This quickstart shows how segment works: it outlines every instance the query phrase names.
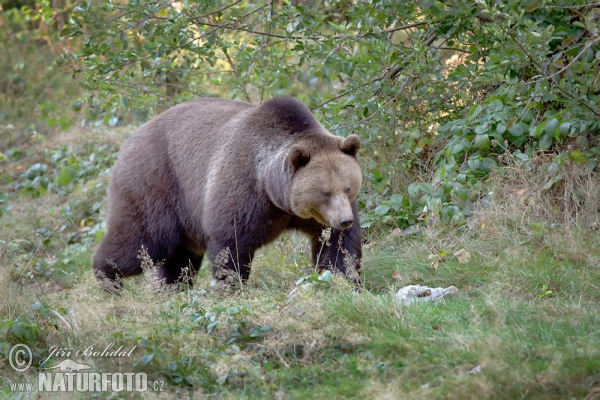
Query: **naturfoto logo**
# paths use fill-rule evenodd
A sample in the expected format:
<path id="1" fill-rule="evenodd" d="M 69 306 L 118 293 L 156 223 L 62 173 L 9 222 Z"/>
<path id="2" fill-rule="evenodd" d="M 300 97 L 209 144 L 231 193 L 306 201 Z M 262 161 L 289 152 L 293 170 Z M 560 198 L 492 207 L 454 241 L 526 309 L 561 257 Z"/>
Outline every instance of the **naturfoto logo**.
<path id="1" fill-rule="evenodd" d="M 49 355 L 41 364 L 45 364 L 54 358 L 66 358 L 50 367 L 38 369 L 38 382 L 37 386 L 30 382 L 10 382 L 11 390 L 17 392 L 123 392 L 164 391 L 164 381 L 148 381 L 146 373 L 130 373 L 120 372 L 112 373 L 92 371 L 92 366 L 65 357 L 130 357 L 135 348 L 123 350 L 123 346 L 117 347 L 113 344 L 109 345 L 101 349 L 95 349 L 93 345 L 75 350 L 56 346 L 49 349 Z M 32 365 L 33 355 L 30 348 L 24 344 L 17 344 L 9 351 L 9 365 L 17 372 L 26 372 Z"/>

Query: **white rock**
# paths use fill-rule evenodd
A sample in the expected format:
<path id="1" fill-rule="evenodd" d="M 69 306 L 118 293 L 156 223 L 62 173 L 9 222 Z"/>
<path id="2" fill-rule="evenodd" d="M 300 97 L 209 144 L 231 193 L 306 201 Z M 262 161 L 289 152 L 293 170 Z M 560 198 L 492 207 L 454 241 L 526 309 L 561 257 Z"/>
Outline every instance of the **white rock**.
<path id="1" fill-rule="evenodd" d="M 420 285 L 410 285 L 400 289 L 395 296 L 395 300 L 404 304 L 410 304 L 423 301 L 437 301 L 451 295 L 458 293 L 458 290 L 454 285 L 447 288 L 432 288 Z"/>
<path id="2" fill-rule="evenodd" d="M 478 365 L 474 368 L 467 373 L 471 374 L 476 374 L 480 372 L 481 372 L 481 367 L 482 366 Z"/>

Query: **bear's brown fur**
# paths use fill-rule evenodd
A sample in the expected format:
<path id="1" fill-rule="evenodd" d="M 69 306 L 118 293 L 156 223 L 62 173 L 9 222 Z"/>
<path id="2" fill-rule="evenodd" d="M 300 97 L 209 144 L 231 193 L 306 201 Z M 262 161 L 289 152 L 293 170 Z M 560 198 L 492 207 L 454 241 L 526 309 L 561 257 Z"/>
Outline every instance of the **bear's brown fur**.
<path id="1" fill-rule="evenodd" d="M 332 135 L 319 124 L 306 106 L 294 98 L 279 97 L 258 106 L 242 102 L 216 99 L 197 99 L 175 106 L 144 125 L 125 142 L 112 172 L 108 195 L 107 231 L 94 257 L 93 265 L 97 278 L 112 281 L 142 272 L 138 252 L 143 246 L 154 260 L 161 261 L 160 276 L 169 284 L 194 276 L 207 250 L 216 279 L 226 279 L 229 271 L 238 273 L 244 282 L 249 276 L 251 259 L 258 248 L 274 240 L 285 230 L 296 229 L 310 235 L 314 263 L 321 269 L 338 270 L 357 282 L 361 256 L 361 235 L 356 199 L 362 180 L 357 157 L 360 141 L 356 134 L 343 138 Z M 320 237 L 327 226 L 333 228 L 327 241 Z M 189 265 L 192 272 L 182 279 L 182 270 Z"/>

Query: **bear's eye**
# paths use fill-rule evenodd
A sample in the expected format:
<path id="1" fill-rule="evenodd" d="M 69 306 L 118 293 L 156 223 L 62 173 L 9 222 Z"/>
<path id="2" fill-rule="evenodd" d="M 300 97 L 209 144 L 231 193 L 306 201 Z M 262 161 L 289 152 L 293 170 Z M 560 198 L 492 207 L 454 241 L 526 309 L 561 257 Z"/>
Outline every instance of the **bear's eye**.
<path id="1" fill-rule="evenodd" d="M 328 198 L 330 198 L 332 193 L 329 191 L 323 191 L 322 193 L 323 197 Z"/>
<path id="2" fill-rule="evenodd" d="M 351 192 L 351 187 L 348 187 L 345 189 L 345 193 L 348 194 Z"/>

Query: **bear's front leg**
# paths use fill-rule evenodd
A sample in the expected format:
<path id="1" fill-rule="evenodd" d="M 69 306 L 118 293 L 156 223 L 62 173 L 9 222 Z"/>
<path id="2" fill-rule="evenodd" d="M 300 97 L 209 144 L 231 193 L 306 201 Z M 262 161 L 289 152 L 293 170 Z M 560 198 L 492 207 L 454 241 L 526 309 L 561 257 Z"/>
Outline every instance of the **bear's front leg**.
<path id="1" fill-rule="evenodd" d="M 234 241 L 233 243 L 216 243 L 218 242 L 209 243 L 208 250 L 211 263 L 213 276 L 216 280 L 224 282 L 231 286 L 245 284 L 249 278 L 251 262 L 256 249 L 248 246 L 241 246 Z"/>
<path id="2" fill-rule="evenodd" d="M 352 205 L 354 217 L 354 221 L 351 227 L 344 230 L 340 230 L 329 227 L 321 227 L 321 230 L 311 232 L 311 241 L 313 261 L 319 271 L 325 270 L 338 271 L 344 274 L 347 278 L 356 283 L 360 283 L 360 274 L 362 251 L 362 235 L 356 204 L 354 201 Z"/>
<path id="3" fill-rule="evenodd" d="M 356 283 L 360 283 L 361 253 L 361 235 L 356 233 L 357 228 L 351 228 L 347 230 L 339 230 L 331 228 L 324 228 L 320 235 L 315 235 L 311 239 L 313 262 L 319 271 L 326 270 L 330 270 L 334 272 L 339 271 L 352 281 Z"/>

